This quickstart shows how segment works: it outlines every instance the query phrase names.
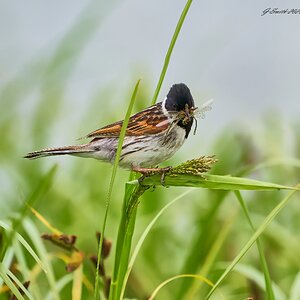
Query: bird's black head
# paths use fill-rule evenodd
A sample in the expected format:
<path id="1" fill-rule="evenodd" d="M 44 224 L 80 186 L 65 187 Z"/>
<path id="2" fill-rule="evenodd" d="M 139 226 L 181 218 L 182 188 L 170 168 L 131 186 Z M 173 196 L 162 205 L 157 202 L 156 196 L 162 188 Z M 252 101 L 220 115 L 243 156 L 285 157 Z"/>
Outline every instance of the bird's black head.
<path id="1" fill-rule="evenodd" d="M 174 84 L 171 88 L 167 96 L 165 103 L 165 107 L 168 112 L 177 113 L 183 113 L 184 119 L 180 119 L 177 124 L 178 125 L 186 130 L 186 139 L 190 131 L 193 123 L 193 118 L 190 112 L 190 109 L 194 108 L 195 104 L 193 98 L 189 89 L 184 83 L 180 83 L 178 84 Z"/>
<path id="2" fill-rule="evenodd" d="M 186 104 L 190 108 L 195 106 L 193 98 L 189 89 L 185 84 L 181 83 L 177 84 L 174 84 L 171 88 L 167 96 L 166 102 L 165 104 L 165 108 L 169 111 L 177 112 L 182 111 L 186 109 Z"/>

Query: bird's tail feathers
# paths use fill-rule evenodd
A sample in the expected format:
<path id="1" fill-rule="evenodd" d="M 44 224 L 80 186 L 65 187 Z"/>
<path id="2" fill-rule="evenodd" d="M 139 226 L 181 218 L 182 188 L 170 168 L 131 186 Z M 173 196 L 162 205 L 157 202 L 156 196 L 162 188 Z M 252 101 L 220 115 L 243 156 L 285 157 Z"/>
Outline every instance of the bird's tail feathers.
<path id="1" fill-rule="evenodd" d="M 87 148 L 86 145 L 78 145 L 76 146 L 69 146 L 53 148 L 48 148 L 37 151 L 31 152 L 30 152 L 23 158 L 31 159 L 35 159 L 43 157 L 61 155 L 67 155 L 65 154 L 72 155 L 78 155 L 82 154 L 83 155 L 86 153 L 92 152 L 92 150 Z"/>

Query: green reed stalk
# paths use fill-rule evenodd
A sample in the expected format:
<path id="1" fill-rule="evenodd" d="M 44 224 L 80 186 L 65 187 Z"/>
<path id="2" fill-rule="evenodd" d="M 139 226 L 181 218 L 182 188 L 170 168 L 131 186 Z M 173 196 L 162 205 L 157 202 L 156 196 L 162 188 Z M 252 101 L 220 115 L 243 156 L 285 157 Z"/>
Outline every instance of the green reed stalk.
<path id="1" fill-rule="evenodd" d="M 126 131 L 130 116 L 132 111 L 136 96 L 140 81 L 140 78 L 135 86 L 123 123 L 119 138 L 118 146 L 114 163 L 110 184 L 106 203 L 103 224 L 99 244 L 97 258 L 97 263 L 95 280 L 94 299 L 96 300 L 99 293 L 99 270 L 101 258 L 102 250 L 103 243 L 107 220 L 108 212 L 110 205 L 113 188 L 117 170 L 122 148 L 123 143 L 125 136 Z"/>

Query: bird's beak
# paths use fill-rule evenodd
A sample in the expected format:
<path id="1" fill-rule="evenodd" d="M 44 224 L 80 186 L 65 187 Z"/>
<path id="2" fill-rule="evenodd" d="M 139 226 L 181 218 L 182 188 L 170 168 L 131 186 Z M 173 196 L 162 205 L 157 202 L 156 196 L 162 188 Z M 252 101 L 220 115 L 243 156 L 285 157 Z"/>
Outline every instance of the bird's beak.
<path id="1" fill-rule="evenodd" d="M 190 123 L 192 118 L 192 114 L 189 112 L 187 112 L 186 115 L 189 123 Z"/>
<path id="2" fill-rule="evenodd" d="M 191 122 L 194 117 L 194 111 L 198 108 L 193 107 L 189 108 L 190 107 L 186 107 L 185 112 L 186 117 L 189 123 L 190 122 Z"/>

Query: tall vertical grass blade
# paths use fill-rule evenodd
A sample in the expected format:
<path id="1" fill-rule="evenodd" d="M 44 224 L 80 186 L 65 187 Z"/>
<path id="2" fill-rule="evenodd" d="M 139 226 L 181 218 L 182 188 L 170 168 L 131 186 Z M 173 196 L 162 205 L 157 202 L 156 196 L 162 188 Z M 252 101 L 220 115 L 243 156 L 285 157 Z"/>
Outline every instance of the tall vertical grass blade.
<path id="1" fill-rule="evenodd" d="M 115 263 L 114 272 L 112 280 L 109 298 L 118 300 L 120 296 L 124 278 L 128 265 L 128 261 L 131 245 L 131 241 L 134 229 L 137 206 L 133 206 L 131 213 L 127 216 L 127 205 L 131 199 L 129 193 L 125 193 L 122 217 L 119 228 L 117 244 Z M 184 20 L 191 4 L 193 0 L 188 0 L 179 20 L 177 25 L 173 36 L 167 53 L 165 59 L 164 65 L 160 76 L 159 81 L 152 100 L 152 104 L 155 103 L 158 95 L 167 70 L 171 55 Z M 127 192 L 131 190 L 132 195 L 136 195 L 133 198 L 141 193 L 142 193 L 146 190 L 139 187 L 135 188 L 131 187 L 126 184 L 126 188 Z M 124 224 L 126 229 L 122 228 Z"/>
<path id="2" fill-rule="evenodd" d="M 256 242 L 259 254 L 260 260 L 264 275 L 266 290 L 267 296 L 269 300 L 275 300 L 274 293 L 272 287 L 272 283 L 267 263 L 264 253 L 262 244 L 260 238 L 258 238 Z M 240 191 L 235 191 L 235 194 L 240 204 L 248 222 L 254 233 L 255 229 L 250 217 L 248 209 Z"/>
<path id="3" fill-rule="evenodd" d="M 183 10 L 179 19 L 173 35 L 166 55 L 165 58 L 163 67 L 160 76 L 154 95 L 152 101 L 152 105 L 156 103 L 157 99 L 159 93 L 166 73 L 174 47 L 183 24 L 186 16 L 192 3 L 192 0 L 188 0 Z"/>
<path id="4" fill-rule="evenodd" d="M 126 272 L 128 267 L 129 255 L 130 254 L 132 238 L 134 231 L 137 209 L 138 205 L 138 201 L 140 197 L 148 188 L 140 185 L 136 186 L 126 183 L 124 199 L 123 203 L 121 221 L 119 227 L 117 243 L 115 258 L 114 267 L 109 297 L 110 300 L 116 300 L 120 299 L 121 292 Z"/>
<path id="5" fill-rule="evenodd" d="M 119 298 L 123 299 L 126 286 L 127 282 L 128 279 L 134 263 L 139 252 L 148 234 L 156 222 L 163 213 L 165 211 L 172 205 L 179 200 L 183 198 L 188 194 L 192 192 L 192 190 L 188 190 L 178 196 L 170 202 L 163 207 L 152 220 L 146 228 L 142 234 L 134 250 L 128 265 L 128 267 L 125 275 L 121 292 L 121 297 Z"/>
<path id="6" fill-rule="evenodd" d="M 102 248 L 104 237 L 107 219 L 109 207 L 110 206 L 111 198 L 112 193 L 115 179 L 119 161 L 127 127 L 129 120 L 133 107 L 140 82 L 140 78 L 136 84 L 133 92 L 131 98 L 122 126 L 119 138 L 118 146 L 112 172 L 110 184 L 106 203 L 105 207 L 105 211 L 102 229 L 99 244 L 97 258 L 97 263 L 95 280 L 95 284 L 94 299 L 96 300 L 99 292 L 99 270 L 101 258 Z"/>
<path id="7" fill-rule="evenodd" d="M 210 291 L 205 298 L 205 300 L 208 300 L 219 286 L 224 280 L 236 265 L 242 258 L 247 252 L 255 242 L 257 239 L 265 230 L 272 221 L 278 214 L 287 204 L 290 199 L 296 192 L 297 191 L 292 191 L 273 209 L 265 219 L 264 221 L 255 232 L 246 244 L 235 258 L 223 273 Z M 296 188 L 300 189 L 300 185 L 299 183 L 296 187 Z"/>

